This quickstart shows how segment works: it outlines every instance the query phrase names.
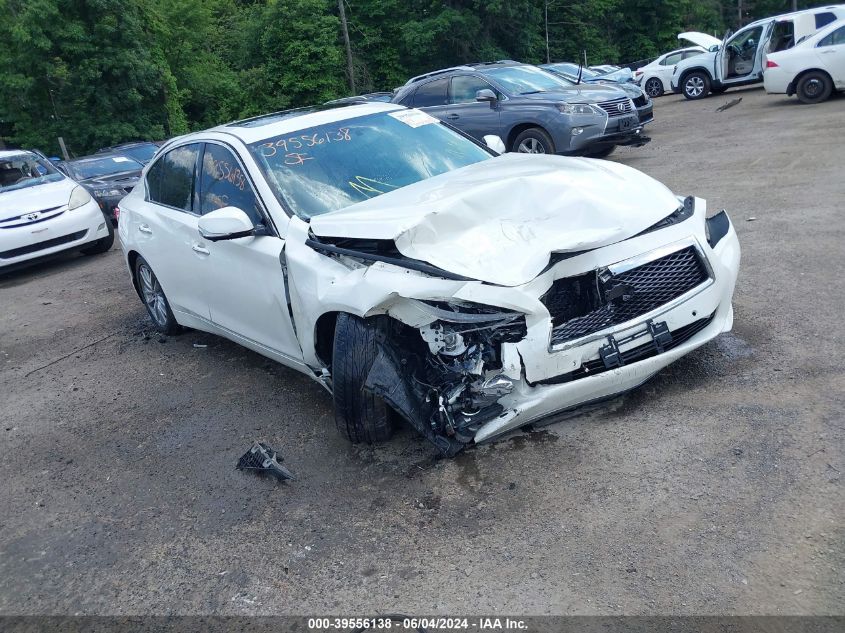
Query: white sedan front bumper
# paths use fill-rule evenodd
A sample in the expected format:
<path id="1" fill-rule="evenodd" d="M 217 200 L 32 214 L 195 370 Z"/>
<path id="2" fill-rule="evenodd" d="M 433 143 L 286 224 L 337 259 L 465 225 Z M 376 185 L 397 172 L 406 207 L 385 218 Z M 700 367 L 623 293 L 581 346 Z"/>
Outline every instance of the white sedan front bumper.
<path id="1" fill-rule="evenodd" d="M 7 222 L 0 224 L 0 269 L 67 250 L 77 249 L 108 235 L 108 229 L 105 218 L 97 203 L 92 198 L 88 203 L 70 211 L 65 207 L 54 212 L 48 219 L 37 219 L 29 223 Z"/>

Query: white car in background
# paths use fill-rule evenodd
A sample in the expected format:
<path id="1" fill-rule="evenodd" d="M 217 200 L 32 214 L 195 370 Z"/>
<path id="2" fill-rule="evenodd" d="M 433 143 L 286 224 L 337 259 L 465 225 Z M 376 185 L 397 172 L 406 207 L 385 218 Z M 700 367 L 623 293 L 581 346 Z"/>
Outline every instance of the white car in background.
<path id="1" fill-rule="evenodd" d="M 808 104 L 818 103 L 828 99 L 834 90 L 845 91 L 845 19 L 840 19 L 787 50 L 766 55 L 764 74 L 764 86 L 767 93 L 778 94 L 797 95 L 799 100 Z"/>
<path id="2" fill-rule="evenodd" d="M 716 38 L 703 33 L 689 32 L 691 33 L 681 33 L 677 38 L 685 39 L 693 44 L 693 46 L 674 50 L 664 54 L 648 64 L 637 69 L 634 73 L 634 80 L 652 99 L 661 96 L 667 92 L 671 92 L 671 79 L 674 67 L 682 60 L 697 56 L 707 52 L 711 46 L 717 46 L 722 42 Z"/>
<path id="3" fill-rule="evenodd" d="M 50 161 L 28 150 L 0 151 L 0 273 L 35 259 L 67 250 L 80 250 L 86 254 L 102 253 L 110 249 L 114 239 L 113 228 L 87 190 L 57 170 Z"/>
<path id="4" fill-rule="evenodd" d="M 182 325 L 219 334 L 312 377 L 333 393 L 337 429 L 352 442 L 372 442 L 389 438 L 395 421 L 402 418 L 447 455 L 559 411 L 634 389 L 669 364 L 732 327 L 732 299 L 741 254 L 736 234 L 724 210 L 708 218 L 703 199 L 679 197 L 646 174 L 614 162 L 539 154 L 497 153 L 422 111 L 374 101 L 347 107 L 303 109 L 266 115 L 183 136 L 166 144 L 122 203 L 118 232 L 132 283 L 159 331 L 174 334 Z M 504 147 L 499 137 L 487 137 L 490 146 Z"/>

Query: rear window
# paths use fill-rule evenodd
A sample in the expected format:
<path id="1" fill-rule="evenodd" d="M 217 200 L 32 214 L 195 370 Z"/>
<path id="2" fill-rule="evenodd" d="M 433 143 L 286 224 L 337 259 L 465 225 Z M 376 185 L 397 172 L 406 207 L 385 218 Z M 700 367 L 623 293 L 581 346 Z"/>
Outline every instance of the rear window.
<path id="1" fill-rule="evenodd" d="M 835 21 L 836 17 L 833 13 L 829 12 L 823 12 L 815 14 L 815 25 L 817 30 Z"/>
<path id="2" fill-rule="evenodd" d="M 445 105 L 447 101 L 447 93 L 448 79 L 440 79 L 425 84 L 419 87 L 415 93 L 413 100 L 413 107 L 428 107 L 432 106 Z"/>

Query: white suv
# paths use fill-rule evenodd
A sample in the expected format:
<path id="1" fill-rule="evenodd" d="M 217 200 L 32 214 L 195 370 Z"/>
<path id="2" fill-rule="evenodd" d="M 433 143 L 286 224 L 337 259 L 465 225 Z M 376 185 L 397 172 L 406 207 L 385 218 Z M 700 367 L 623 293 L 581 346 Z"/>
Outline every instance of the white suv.
<path id="1" fill-rule="evenodd" d="M 107 221 L 99 206 L 84 188 L 58 171 L 49 161 L 31 152 L 18 150 L 0 151 L 0 271 L 5 271 L 47 256 L 68 250 L 80 250 L 86 254 L 102 253 L 110 249 L 113 243 L 114 235 L 111 223 Z"/>
<path id="2" fill-rule="evenodd" d="M 707 219 L 704 200 L 676 197 L 664 185 L 629 167 L 598 160 L 516 153 L 500 155 L 421 111 L 376 102 L 343 107 L 299 110 L 266 115 L 178 138 L 163 147 L 132 192 L 122 202 L 118 233 L 133 284 L 159 331 L 174 334 L 182 325 L 219 334 L 313 377 L 333 393 L 338 428 L 349 440 L 370 442 L 387 438 L 396 419 L 403 418 L 447 455 L 552 413 L 634 388 L 668 364 L 732 327 L 731 301 L 741 253 L 734 229 L 724 211 Z"/>

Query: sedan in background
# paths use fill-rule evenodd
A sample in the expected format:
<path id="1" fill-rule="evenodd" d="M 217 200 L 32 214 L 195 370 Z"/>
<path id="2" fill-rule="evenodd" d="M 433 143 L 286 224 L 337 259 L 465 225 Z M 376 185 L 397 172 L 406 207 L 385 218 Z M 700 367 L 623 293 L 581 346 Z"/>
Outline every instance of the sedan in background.
<path id="1" fill-rule="evenodd" d="M 763 76 L 766 93 L 796 95 L 801 102 L 808 104 L 819 103 L 829 98 L 834 90 L 841 91 L 845 90 L 845 19 L 840 19 L 789 49 L 767 55 Z"/>
<path id="2" fill-rule="evenodd" d="M 663 95 L 667 92 L 671 92 L 671 79 L 674 67 L 680 61 L 703 54 L 708 50 L 700 46 L 694 46 L 686 48 L 679 49 L 666 53 L 644 66 L 637 69 L 634 73 L 635 80 L 652 99 Z"/>
<path id="3" fill-rule="evenodd" d="M 0 271 L 6 271 L 37 259 L 68 250 L 80 250 L 86 254 L 102 253 L 110 249 L 114 239 L 113 228 L 87 190 L 58 171 L 51 162 L 32 152 L 19 150 L 0 152 Z"/>
<path id="4" fill-rule="evenodd" d="M 144 166 L 140 162 L 121 154 L 101 154 L 97 154 L 60 163 L 60 168 L 72 178 L 85 187 L 94 197 L 104 213 L 116 224 L 120 212 L 116 211 L 119 201 L 131 191 L 137 182 Z"/>
<path id="5" fill-rule="evenodd" d="M 160 147 L 160 143 L 145 141 L 139 142 L 131 142 L 104 148 L 97 151 L 97 154 L 107 153 L 112 154 L 120 154 L 133 159 L 145 165 L 150 162 Z"/>

